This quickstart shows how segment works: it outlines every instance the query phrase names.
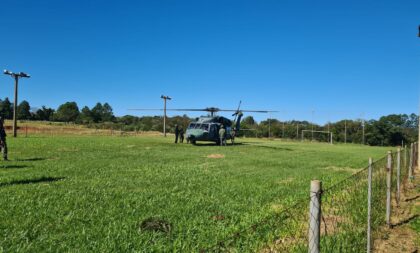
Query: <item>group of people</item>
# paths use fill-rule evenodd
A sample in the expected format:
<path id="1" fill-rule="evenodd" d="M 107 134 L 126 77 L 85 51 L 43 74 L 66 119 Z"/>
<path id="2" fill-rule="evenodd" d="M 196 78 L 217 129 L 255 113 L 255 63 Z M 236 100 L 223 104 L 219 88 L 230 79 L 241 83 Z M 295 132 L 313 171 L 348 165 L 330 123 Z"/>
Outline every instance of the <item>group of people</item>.
<path id="1" fill-rule="evenodd" d="M 175 143 L 178 143 L 178 139 L 180 143 L 183 143 L 184 139 L 184 130 L 182 126 L 180 128 L 176 123 L 175 128 Z M 220 127 L 219 131 L 219 135 L 220 141 L 219 141 L 221 146 L 226 146 L 226 130 L 223 124 Z"/>

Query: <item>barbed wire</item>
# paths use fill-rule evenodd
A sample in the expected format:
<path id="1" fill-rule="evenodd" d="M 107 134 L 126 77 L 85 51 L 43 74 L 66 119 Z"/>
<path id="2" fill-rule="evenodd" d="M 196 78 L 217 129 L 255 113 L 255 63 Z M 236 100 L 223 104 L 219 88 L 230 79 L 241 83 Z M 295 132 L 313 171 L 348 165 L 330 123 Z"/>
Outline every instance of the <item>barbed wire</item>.
<path id="1" fill-rule="evenodd" d="M 369 165 L 318 193 L 322 203 L 319 236 L 319 245 L 321 252 L 357 252 L 366 250 L 367 240 L 367 212 L 368 206 L 367 201 Z M 213 246 L 206 249 L 201 249 L 199 252 L 308 252 L 308 247 L 313 244 L 308 241 L 309 234 L 317 232 L 309 229 L 309 208 L 312 198 L 305 197 L 278 213 L 270 215 L 255 223 L 219 241 Z M 380 235 L 379 228 L 385 225 L 387 178 L 387 167 L 388 157 L 385 156 L 372 163 L 371 210 L 371 225 L 372 231 L 371 246 Z M 393 201 L 397 201 L 397 180 L 400 180 L 401 187 L 408 179 L 409 160 L 410 149 L 402 149 L 400 156 L 400 178 L 397 177 L 397 152 L 391 152 L 392 170 L 392 190 Z"/>

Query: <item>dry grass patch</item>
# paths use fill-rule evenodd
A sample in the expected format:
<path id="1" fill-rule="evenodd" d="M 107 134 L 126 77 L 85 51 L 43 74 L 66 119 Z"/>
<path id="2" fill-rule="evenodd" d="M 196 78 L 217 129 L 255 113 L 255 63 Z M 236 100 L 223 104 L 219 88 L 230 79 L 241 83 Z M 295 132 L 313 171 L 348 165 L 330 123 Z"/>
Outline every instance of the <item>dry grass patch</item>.
<path id="1" fill-rule="evenodd" d="M 225 155 L 221 154 L 210 154 L 206 156 L 208 157 L 206 158 L 218 159 L 225 158 Z"/>
<path id="2" fill-rule="evenodd" d="M 272 204 L 271 206 L 271 210 L 272 210 L 277 213 L 278 213 L 284 210 L 284 206 L 280 204 Z"/>
<path id="3" fill-rule="evenodd" d="M 331 214 L 329 215 L 322 216 L 321 225 L 321 235 L 329 235 L 336 234 L 340 232 L 340 225 L 342 226 L 345 224 L 350 224 L 349 220 L 341 216 Z M 342 231 L 345 228 L 341 228 Z"/>

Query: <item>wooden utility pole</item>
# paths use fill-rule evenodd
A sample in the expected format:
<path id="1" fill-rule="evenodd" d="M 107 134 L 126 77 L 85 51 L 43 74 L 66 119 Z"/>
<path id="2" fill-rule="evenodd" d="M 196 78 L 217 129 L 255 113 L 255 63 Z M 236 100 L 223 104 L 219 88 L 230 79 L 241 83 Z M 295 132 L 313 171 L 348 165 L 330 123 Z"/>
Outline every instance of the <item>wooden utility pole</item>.
<path id="1" fill-rule="evenodd" d="M 14 99 L 13 112 L 13 137 L 16 137 L 17 135 L 17 112 L 18 94 L 18 82 L 19 78 L 28 78 L 31 76 L 27 74 L 22 72 L 16 73 L 6 70 L 4 70 L 4 74 L 9 75 L 13 77 L 15 81 Z"/>
<path id="2" fill-rule="evenodd" d="M 161 95 L 161 97 L 164 101 L 164 110 L 163 125 L 163 132 L 165 138 L 166 136 L 166 104 L 167 100 L 171 100 L 172 99 L 168 96 Z"/>
<path id="3" fill-rule="evenodd" d="M 417 153 L 418 151 L 417 158 L 417 168 L 420 168 L 420 99 L 419 101 L 419 107 L 418 124 L 418 139 L 417 146 L 418 144 Z M 420 37 L 420 26 L 418 26 L 418 37 Z"/>
<path id="4" fill-rule="evenodd" d="M 18 76 L 15 76 L 14 98 L 13 113 L 13 137 L 16 137 L 17 135 L 17 112 L 18 94 Z"/>

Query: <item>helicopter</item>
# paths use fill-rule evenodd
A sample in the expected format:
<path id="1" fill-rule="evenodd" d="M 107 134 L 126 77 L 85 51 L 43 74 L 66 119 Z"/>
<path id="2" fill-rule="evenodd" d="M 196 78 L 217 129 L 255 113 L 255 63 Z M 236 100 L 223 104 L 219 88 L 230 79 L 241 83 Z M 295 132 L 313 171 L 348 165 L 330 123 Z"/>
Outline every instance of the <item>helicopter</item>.
<path id="1" fill-rule="evenodd" d="M 264 113 L 269 113 L 277 111 L 257 110 L 240 110 L 241 102 L 240 100 L 237 110 L 229 109 L 221 109 L 214 107 L 209 107 L 201 109 L 130 109 L 133 110 L 156 110 L 179 111 L 203 111 L 208 112 L 208 116 L 201 116 L 196 118 L 190 122 L 186 130 L 186 137 L 187 143 L 190 143 L 194 145 L 199 141 L 205 141 L 214 142 L 218 145 L 220 145 L 219 131 L 222 125 L 226 131 L 226 140 L 230 140 L 233 145 L 236 137 L 240 129 L 240 123 L 243 116 L 243 112 Z M 232 120 L 225 117 L 216 115 L 217 112 L 233 112 L 234 119 Z"/>

